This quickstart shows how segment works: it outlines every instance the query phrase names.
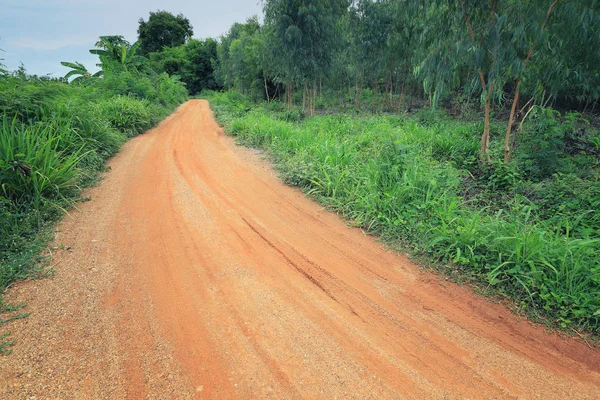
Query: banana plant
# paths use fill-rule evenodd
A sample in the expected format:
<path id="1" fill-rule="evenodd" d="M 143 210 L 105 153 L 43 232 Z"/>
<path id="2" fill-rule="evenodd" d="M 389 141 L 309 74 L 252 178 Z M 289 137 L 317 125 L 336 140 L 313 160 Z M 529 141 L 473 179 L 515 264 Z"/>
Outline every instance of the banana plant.
<path id="1" fill-rule="evenodd" d="M 146 57 L 135 55 L 142 41 L 137 41 L 131 45 L 126 41 L 121 38 L 121 40 L 116 40 L 112 37 L 102 36 L 96 46 L 101 48 L 89 50 L 91 54 L 99 55 L 101 62 L 101 66 L 103 70 L 116 66 L 118 69 L 126 71 L 138 71 L 147 61 Z"/>
<path id="2" fill-rule="evenodd" d="M 64 61 L 60 64 L 71 69 L 65 76 L 64 78 L 68 80 L 68 79 L 74 76 L 76 77 L 70 82 L 76 84 L 84 83 L 90 79 L 102 76 L 104 71 L 99 71 L 93 74 L 90 73 L 84 65 L 78 62 L 68 62 Z"/>

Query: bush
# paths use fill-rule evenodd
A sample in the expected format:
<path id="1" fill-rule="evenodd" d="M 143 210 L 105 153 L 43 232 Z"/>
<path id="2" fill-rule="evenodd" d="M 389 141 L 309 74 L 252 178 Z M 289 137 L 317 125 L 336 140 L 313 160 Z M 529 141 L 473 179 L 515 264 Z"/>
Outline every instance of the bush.
<path id="1" fill-rule="evenodd" d="M 138 100 L 132 97 L 121 96 L 117 96 L 99 103 L 99 111 L 103 118 L 109 123 L 111 127 L 121 132 L 125 133 L 128 137 L 132 137 L 147 130 L 154 125 L 157 121 L 150 111 L 150 102 L 146 100 Z"/>
<path id="2" fill-rule="evenodd" d="M 527 123 L 527 128 L 521 136 L 516 153 L 521 168 L 526 176 L 533 180 L 538 181 L 549 178 L 556 173 L 574 173 L 580 176 L 591 171 L 597 165 L 600 155 L 597 151 L 596 146 L 597 136 L 589 129 L 589 122 L 583 119 L 576 113 L 569 113 L 563 118 L 558 111 L 547 108 L 536 107 L 532 112 Z"/>

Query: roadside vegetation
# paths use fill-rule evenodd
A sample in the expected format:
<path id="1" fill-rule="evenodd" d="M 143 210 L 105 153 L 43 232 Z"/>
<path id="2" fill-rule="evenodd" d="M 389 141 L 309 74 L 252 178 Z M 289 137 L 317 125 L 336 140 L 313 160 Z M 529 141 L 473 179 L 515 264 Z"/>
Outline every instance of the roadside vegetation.
<path id="1" fill-rule="evenodd" d="M 600 71 L 600 22 L 600 3 L 596 0 L 530 0 L 526 1 L 412 0 L 264 0 L 264 18 L 252 17 L 217 38 L 193 39 L 193 29 L 187 17 L 159 10 L 139 20 L 138 39 L 134 44 L 117 35 L 100 37 L 89 52 L 99 57 L 99 70 L 91 71 L 75 60 L 61 63 L 71 70 L 61 79 L 29 76 L 23 68 L 11 73 L 0 67 L 0 294 L 10 283 L 40 271 L 41 261 L 53 224 L 80 196 L 81 188 L 94 182 L 105 161 L 128 139 L 150 128 L 190 95 L 208 97 L 219 121 L 244 144 L 267 149 L 286 182 L 296 186 L 359 226 L 435 265 L 458 280 L 468 280 L 512 301 L 520 310 L 563 328 L 600 337 Z"/>
<path id="2" fill-rule="evenodd" d="M 597 211 L 600 204 L 600 187 L 597 168 L 598 158 L 573 156 L 567 146 L 554 153 L 555 161 L 549 167 L 545 158 L 518 152 L 513 163 L 507 166 L 500 162 L 485 164 L 479 162 L 478 134 L 482 123 L 450 118 L 442 112 L 420 112 L 409 116 L 387 115 L 320 115 L 310 118 L 299 118 L 300 110 L 290 113 L 282 103 L 255 105 L 236 92 L 206 94 L 221 124 L 244 145 L 266 149 L 286 183 L 302 188 L 307 194 L 348 219 L 351 224 L 378 235 L 391 244 L 407 250 L 456 279 L 485 285 L 487 291 L 511 298 L 521 311 L 563 327 L 598 334 L 600 317 L 600 221 Z M 587 125 L 583 121 L 565 119 L 551 110 L 538 109 L 532 119 L 536 121 L 524 134 L 522 148 L 547 144 L 548 140 L 562 141 Z M 553 139 L 548 139 L 534 126 L 541 125 L 553 132 Z M 600 138 L 600 131 L 594 130 L 587 139 L 593 142 Z M 539 171 L 552 168 L 552 174 L 539 175 Z M 493 129 L 502 124 L 493 120 Z"/>
<path id="3" fill-rule="evenodd" d="M 141 41 L 131 44 L 121 36 L 102 36 L 89 52 L 99 56 L 99 70 L 91 74 L 82 63 L 66 61 L 61 64 L 71 69 L 64 78 L 30 76 L 23 66 L 12 73 L 0 67 L 0 328 L 12 319 L 22 317 L 19 305 L 5 304 L 1 295 L 8 286 L 15 281 L 42 274 L 52 273 L 45 262 L 50 252 L 45 250 L 52 233 L 54 223 L 64 215 L 74 203 L 81 201 L 82 188 L 95 183 L 108 158 L 117 152 L 126 140 L 153 127 L 188 98 L 188 91 L 178 76 L 154 70 L 147 58 L 138 54 Z M 7 351 L 10 344 L 5 333 L 0 332 L 0 353 Z"/>
<path id="4" fill-rule="evenodd" d="M 509 300 L 522 312 L 583 335 L 600 333 L 600 128 L 597 103 L 600 98 L 600 53 L 584 50 L 600 46 L 600 8 L 597 1 L 509 1 L 399 0 L 319 1 L 266 0 L 262 24 L 257 17 L 235 25 L 218 41 L 218 74 L 229 93 L 206 92 L 219 121 L 244 144 L 267 149 L 284 179 L 359 226 L 427 261 L 458 280 L 466 280 Z"/>

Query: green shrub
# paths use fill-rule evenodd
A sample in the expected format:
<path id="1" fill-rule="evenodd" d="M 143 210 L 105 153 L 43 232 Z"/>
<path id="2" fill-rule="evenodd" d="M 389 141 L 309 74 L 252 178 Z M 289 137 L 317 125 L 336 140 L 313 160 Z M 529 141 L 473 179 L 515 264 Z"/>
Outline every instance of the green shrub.
<path id="1" fill-rule="evenodd" d="M 138 100 L 132 97 L 121 96 L 117 96 L 99 103 L 99 110 L 103 118 L 108 121 L 111 127 L 125 134 L 130 138 L 149 129 L 157 122 L 150 111 L 150 103 L 146 100 Z"/>

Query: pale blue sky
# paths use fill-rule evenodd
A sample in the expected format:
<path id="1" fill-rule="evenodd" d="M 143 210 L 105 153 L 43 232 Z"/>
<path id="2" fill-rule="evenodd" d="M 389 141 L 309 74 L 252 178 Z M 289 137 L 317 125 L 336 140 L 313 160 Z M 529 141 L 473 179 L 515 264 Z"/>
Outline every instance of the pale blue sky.
<path id="1" fill-rule="evenodd" d="M 226 32 L 234 22 L 244 22 L 249 16 L 262 14 L 259 0 L 130 0 L 0 0 L 0 49 L 5 51 L 0 53 L 0 57 L 9 70 L 15 70 L 22 61 L 30 74 L 44 75 L 50 73 L 56 76 L 63 76 L 68 70 L 60 65 L 60 61 L 79 61 L 93 71 L 98 58 L 88 52 L 100 35 L 122 35 L 132 42 L 136 40 L 139 17 L 147 20 L 150 11 L 166 10 L 174 14 L 183 13 L 192 23 L 195 38 L 217 37 Z"/>

